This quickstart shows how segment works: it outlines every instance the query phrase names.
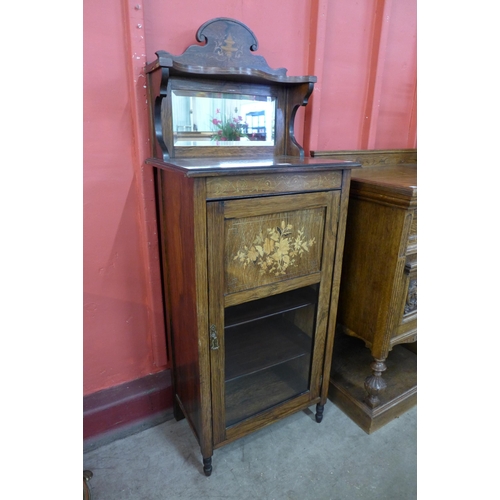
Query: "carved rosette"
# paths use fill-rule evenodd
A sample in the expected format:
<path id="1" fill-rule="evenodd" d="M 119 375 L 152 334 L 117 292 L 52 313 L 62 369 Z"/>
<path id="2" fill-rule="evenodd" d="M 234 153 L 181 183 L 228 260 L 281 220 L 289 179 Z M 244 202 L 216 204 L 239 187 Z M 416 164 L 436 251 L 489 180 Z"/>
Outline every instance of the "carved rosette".
<path id="1" fill-rule="evenodd" d="M 405 315 L 413 312 L 417 310 L 417 280 L 415 279 L 410 281 L 408 292 L 404 309 L 404 313 Z"/>

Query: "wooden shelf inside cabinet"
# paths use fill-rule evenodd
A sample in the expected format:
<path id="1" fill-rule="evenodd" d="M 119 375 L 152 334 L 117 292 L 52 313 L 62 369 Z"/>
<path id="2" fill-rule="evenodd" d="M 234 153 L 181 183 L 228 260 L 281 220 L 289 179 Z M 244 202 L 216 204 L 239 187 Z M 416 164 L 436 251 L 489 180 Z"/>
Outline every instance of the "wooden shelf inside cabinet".
<path id="1" fill-rule="evenodd" d="M 228 308 L 225 315 L 225 370 L 226 392 L 226 422 L 228 426 L 254 415 L 307 391 L 308 387 L 309 367 L 313 343 L 313 338 L 292 322 L 290 316 L 306 308 L 310 308 L 313 316 L 317 306 L 317 290 L 307 287 Z"/>
<path id="2" fill-rule="evenodd" d="M 282 404 L 299 395 L 307 392 L 307 388 L 309 371 L 303 368 L 309 366 L 309 359 L 292 359 L 284 363 L 270 367 L 266 370 L 233 380 L 226 384 L 226 425 L 229 427 L 244 420 L 262 412 L 262 408 L 271 409 L 275 406 Z"/>
<path id="3" fill-rule="evenodd" d="M 257 301 L 249 302 L 227 308 L 225 312 L 225 324 L 226 328 L 233 327 L 245 323 L 262 319 L 287 312 L 313 304 L 317 302 L 317 295 L 312 287 L 305 287 L 295 290 L 264 298 Z"/>

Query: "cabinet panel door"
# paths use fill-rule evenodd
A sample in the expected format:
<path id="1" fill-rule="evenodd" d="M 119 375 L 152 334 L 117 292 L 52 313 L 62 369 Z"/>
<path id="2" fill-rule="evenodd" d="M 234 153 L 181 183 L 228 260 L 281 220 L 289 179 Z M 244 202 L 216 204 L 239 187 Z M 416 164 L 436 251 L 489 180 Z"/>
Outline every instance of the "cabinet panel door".
<path id="1" fill-rule="evenodd" d="M 315 207 L 314 208 L 227 219 L 225 223 L 225 236 L 226 242 L 224 251 L 225 295 L 274 283 L 294 277 L 307 275 L 320 271 L 321 265 L 323 234 L 325 219 L 325 207 Z"/>
<path id="2" fill-rule="evenodd" d="M 250 418 L 279 411 L 300 397 L 306 401 L 319 397 L 329 305 L 333 260 L 340 196 L 338 191 L 211 202 L 207 204 L 208 226 L 209 316 L 211 341 L 212 407 L 215 444 L 225 441 L 228 429 L 247 426 Z"/>

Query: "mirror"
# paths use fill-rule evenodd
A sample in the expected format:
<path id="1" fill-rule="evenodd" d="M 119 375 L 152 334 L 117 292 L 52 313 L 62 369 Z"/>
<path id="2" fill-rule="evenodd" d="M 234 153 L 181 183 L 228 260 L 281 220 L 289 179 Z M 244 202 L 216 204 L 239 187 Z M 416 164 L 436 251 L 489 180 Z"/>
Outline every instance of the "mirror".
<path id="1" fill-rule="evenodd" d="M 172 111 L 174 142 L 174 146 L 275 146 L 275 127 L 276 97 L 272 96 L 235 94 L 213 92 L 178 90 L 172 90 Z"/>

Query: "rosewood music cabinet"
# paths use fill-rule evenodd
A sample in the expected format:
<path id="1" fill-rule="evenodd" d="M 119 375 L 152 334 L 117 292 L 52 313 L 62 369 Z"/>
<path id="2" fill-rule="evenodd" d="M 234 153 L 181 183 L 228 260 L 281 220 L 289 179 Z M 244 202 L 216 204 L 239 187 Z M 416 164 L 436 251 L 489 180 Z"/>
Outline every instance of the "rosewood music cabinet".
<path id="1" fill-rule="evenodd" d="M 257 41 L 249 28 L 234 19 L 218 18 L 201 25 L 195 38 L 205 45 L 192 45 L 179 57 L 159 50 L 157 59 L 146 67 L 150 92 L 153 156 L 147 160 L 156 173 L 158 213 L 168 342 L 174 382 L 174 416 L 187 419 L 200 444 L 205 475 L 211 475 L 213 450 L 291 414 L 316 404 L 316 422 L 321 422 L 328 389 L 351 169 L 360 166 L 357 162 L 308 158 L 294 137 L 293 126 L 297 107 L 305 105 L 316 81 L 314 76 L 288 77 L 285 69 L 272 70 L 262 57 L 251 54 L 257 47 Z"/>
<path id="2" fill-rule="evenodd" d="M 314 158 L 349 159 L 361 162 L 363 167 L 352 174 L 342 274 L 337 318 L 338 322 L 331 379 L 330 398 L 369 434 L 417 404 L 417 367 L 416 350 L 417 328 L 417 173 L 416 150 L 372 150 L 344 152 L 312 152 Z"/>

